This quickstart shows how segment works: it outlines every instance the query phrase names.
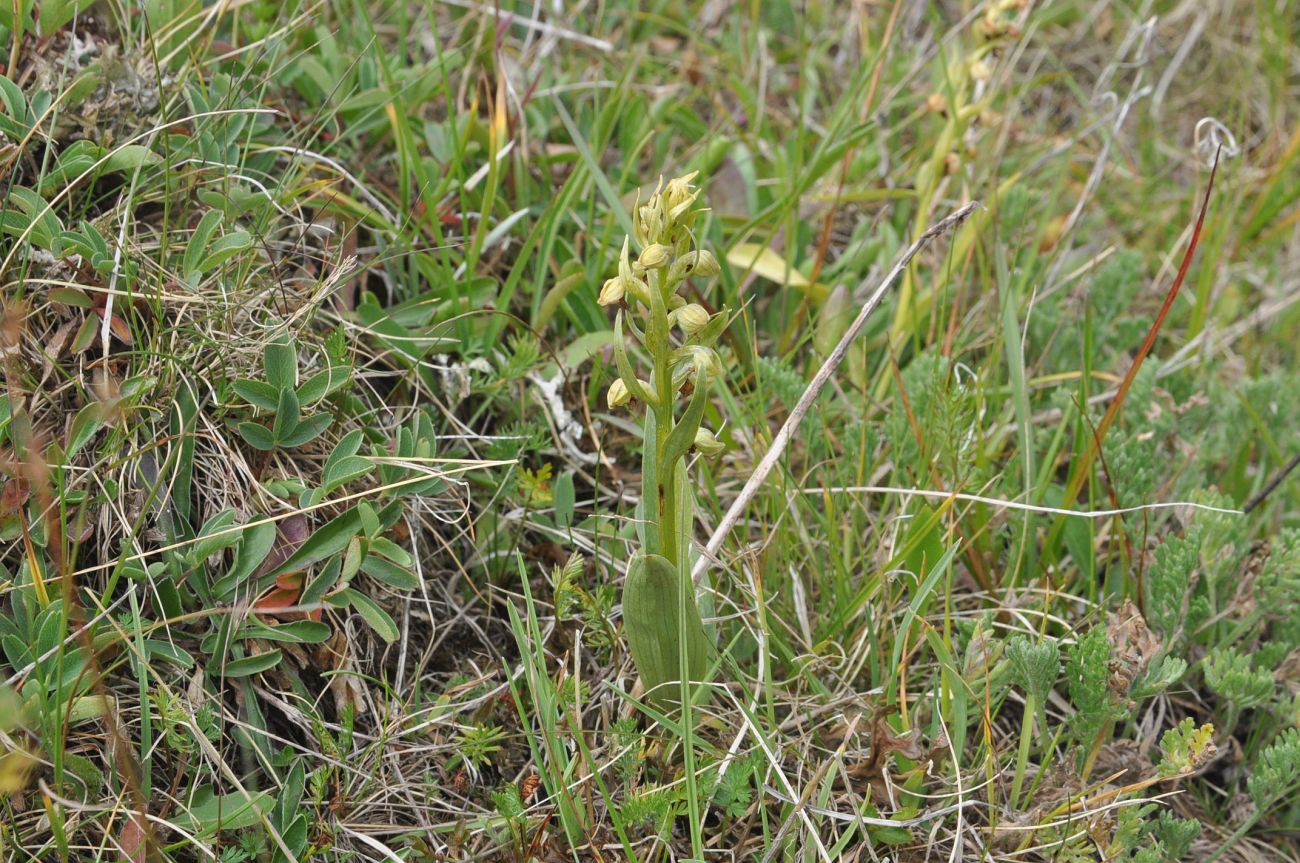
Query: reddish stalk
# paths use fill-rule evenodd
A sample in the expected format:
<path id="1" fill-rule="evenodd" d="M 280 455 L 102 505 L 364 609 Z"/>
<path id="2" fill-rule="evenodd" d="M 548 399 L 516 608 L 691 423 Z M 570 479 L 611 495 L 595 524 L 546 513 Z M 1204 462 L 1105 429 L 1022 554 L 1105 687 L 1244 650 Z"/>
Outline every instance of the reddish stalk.
<path id="1" fill-rule="evenodd" d="M 1096 429 L 1083 457 L 1073 468 L 1063 500 L 1067 503 L 1076 500 L 1095 460 L 1099 454 L 1106 435 L 1120 413 L 1130 389 L 1152 347 L 1181 288 L 1198 247 L 1217 171 L 1220 152 L 1216 151 L 1215 159 L 1190 241 L 1177 274 L 1151 326 L 1145 339 Z M 1064 517 L 1058 517 L 1049 535 L 1047 545 L 1054 545 L 1064 527 Z"/>

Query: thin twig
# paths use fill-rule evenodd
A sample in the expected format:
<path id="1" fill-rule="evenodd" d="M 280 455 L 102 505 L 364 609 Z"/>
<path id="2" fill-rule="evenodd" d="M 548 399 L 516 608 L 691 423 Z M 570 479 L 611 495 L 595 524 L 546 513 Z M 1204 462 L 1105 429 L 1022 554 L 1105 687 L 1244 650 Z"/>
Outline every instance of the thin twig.
<path id="1" fill-rule="evenodd" d="M 1282 482 L 1300 463 L 1300 453 L 1297 453 L 1284 467 L 1275 474 L 1258 494 L 1245 504 L 1242 511 L 1248 514 L 1258 507 Z"/>
<path id="2" fill-rule="evenodd" d="M 799 425 L 845 357 L 849 348 L 881 301 L 885 293 L 905 270 L 917 253 L 934 238 L 965 221 L 982 204 L 973 200 L 933 225 L 902 254 L 864 304 L 856 318 L 837 344 L 806 388 L 765 454 L 711 536 L 700 559 L 694 567 L 692 577 L 697 583 L 715 557 L 726 537 L 784 452 Z"/>

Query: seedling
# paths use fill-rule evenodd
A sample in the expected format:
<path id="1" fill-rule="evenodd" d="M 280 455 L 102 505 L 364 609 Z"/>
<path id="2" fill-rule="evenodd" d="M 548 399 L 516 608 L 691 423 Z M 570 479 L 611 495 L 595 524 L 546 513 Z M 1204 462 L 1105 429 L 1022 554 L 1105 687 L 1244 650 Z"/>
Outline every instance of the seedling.
<path id="1" fill-rule="evenodd" d="M 239 379 L 232 384 L 235 392 L 252 405 L 272 413 L 273 421 L 270 427 L 251 421 L 239 423 L 239 433 L 248 444 L 258 450 L 270 451 L 276 448 L 293 448 L 301 446 L 318 437 L 333 421 L 329 413 L 321 412 L 303 416 L 303 407 L 320 401 L 347 382 L 349 377 L 347 365 L 329 360 L 328 367 L 299 385 L 296 352 L 285 334 L 266 344 L 263 360 L 265 380 Z"/>

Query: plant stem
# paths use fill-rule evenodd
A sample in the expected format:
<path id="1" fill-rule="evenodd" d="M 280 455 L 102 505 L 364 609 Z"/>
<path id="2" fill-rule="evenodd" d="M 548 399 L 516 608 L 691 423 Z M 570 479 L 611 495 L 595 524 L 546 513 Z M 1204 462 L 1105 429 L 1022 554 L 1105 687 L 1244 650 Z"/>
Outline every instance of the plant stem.
<path id="1" fill-rule="evenodd" d="M 1091 773 L 1099 756 L 1105 742 L 1110 740 L 1114 725 L 1114 720 L 1106 720 L 1094 738 L 1086 756 L 1081 775 L 1086 780 Z"/>
<path id="2" fill-rule="evenodd" d="M 1249 817 L 1206 861 L 1206 863 L 1213 863 L 1229 849 L 1245 836 L 1249 830 L 1253 828 L 1260 819 L 1263 810 L 1257 810 L 1256 813 Z"/>
<path id="3" fill-rule="evenodd" d="M 665 407 L 659 411 L 657 419 L 657 439 L 656 444 L 659 460 L 659 488 L 651 491 L 660 495 L 660 529 L 661 555 L 675 565 L 678 563 L 677 546 L 677 510 L 674 491 L 676 468 L 676 463 L 668 463 L 665 459 L 667 439 L 671 431 L 672 413 L 671 407 Z"/>
<path id="4" fill-rule="evenodd" d="M 1017 757 L 1015 774 L 1013 780 L 1010 803 L 1014 807 L 1018 807 L 1024 778 L 1026 772 L 1033 726 L 1035 719 L 1036 711 L 1033 695 L 1026 694 L 1024 713 Z"/>
<path id="5" fill-rule="evenodd" d="M 667 339 L 668 321 L 664 319 L 658 323 L 664 336 L 662 342 L 653 346 L 654 381 L 657 391 L 659 405 L 653 408 L 656 412 L 656 447 L 659 472 L 659 489 L 650 491 L 660 494 L 660 553 L 675 566 L 678 562 L 677 535 L 677 504 L 675 492 L 676 459 L 671 464 L 666 457 L 666 443 L 673 429 L 674 419 L 672 406 L 674 394 L 670 349 Z M 660 276 L 657 271 L 649 274 L 649 290 L 657 292 L 661 290 Z"/>

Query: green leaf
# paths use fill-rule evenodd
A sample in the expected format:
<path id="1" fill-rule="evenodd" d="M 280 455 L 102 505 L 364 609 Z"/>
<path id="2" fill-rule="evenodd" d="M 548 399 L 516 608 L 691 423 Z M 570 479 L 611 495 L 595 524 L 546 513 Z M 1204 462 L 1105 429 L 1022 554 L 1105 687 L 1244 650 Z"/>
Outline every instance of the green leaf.
<path id="1" fill-rule="evenodd" d="M 272 451 L 275 447 L 275 440 L 270 430 L 260 424 L 252 422 L 241 422 L 238 427 L 239 433 L 248 444 L 258 450 L 265 451 Z"/>
<path id="2" fill-rule="evenodd" d="M 704 679 L 708 665 L 709 643 L 691 585 L 675 565 L 661 556 L 638 553 L 629 564 L 623 591 L 624 634 L 638 671 L 647 689 L 647 698 L 662 710 L 680 703 L 681 655 L 685 651 L 687 672 L 692 681 Z"/>
<path id="3" fill-rule="evenodd" d="M 1048 696 L 1060 672 L 1060 665 L 1057 647 L 1047 640 L 1035 645 L 1022 635 L 1014 638 L 1008 643 L 1006 651 L 1015 683 L 1033 698 L 1036 705 L 1040 707 L 1045 705 Z"/>
<path id="4" fill-rule="evenodd" d="M 329 625 L 321 621 L 301 620 L 275 625 L 269 625 L 251 618 L 239 635 L 243 637 L 258 638 L 273 641 L 316 644 L 328 640 L 332 632 Z"/>
<path id="5" fill-rule="evenodd" d="M 206 254 L 208 246 L 214 233 L 224 219 L 223 214 L 217 210 L 210 210 L 203 215 L 192 234 L 183 257 L 182 276 L 188 280 L 196 280 L 201 274 L 201 264 Z"/>
<path id="6" fill-rule="evenodd" d="M 73 420 L 69 431 L 65 457 L 69 459 L 73 456 L 94 437 L 103 424 L 103 411 L 100 404 L 92 402 L 81 409 Z"/>
<path id="7" fill-rule="evenodd" d="M 297 361 L 296 354 L 286 334 L 281 334 L 264 347 L 264 366 L 269 384 L 278 390 L 286 388 L 296 388 L 297 380 Z"/>
<path id="8" fill-rule="evenodd" d="M 278 444 L 288 445 L 288 439 L 298 427 L 301 415 L 300 408 L 295 391 L 290 387 L 285 386 L 280 389 L 276 411 L 271 430 L 272 436 Z"/>
<path id="9" fill-rule="evenodd" d="M 328 474 L 333 464 L 337 461 L 356 454 L 364 440 L 364 432 L 360 429 L 355 429 L 342 436 L 335 446 L 324 468 L 324 473 Z"/>
<path id="10" fill-rule="evenodd" d="M 333 417 L 327 413 L 318 413 L 300 421 L 293 432 L 281 441 L 281 445 L 287 448 L 291 448 L 301 446 L 313 440 L 327 429 L 333 423 Z"/>
<path id="11" fill-rule="evenodd" d="M 34 656 L 29 645 L 22 639 L 14 635 L 6 634 L 0 637 L 0 645 L 10 665 L 14 668 L 21 668 L 34 660 Z"/>
<path id="12" fill-rule="evenodd" d="M 238 379 L 231 385 L 237 395 L 256 407 L 271 411 L 277 410 L 279 403 L 279 391 L 268 383 L 247 379 Z"/>
<path id="13" fill-rule="evenodd" d="M 1129 694 L 1131 699 L 1136 701 L 1151 697 L 1163 691 L 1178 681 L 1188 669 L 1188 663 L 1181 658 L 1166 655 L 1152 663 L 1145 674 L 1133 684 Z"/>
<path id="14" fill-rule="evenodd" d="M 25 127 L 29 128 L 27 102 L 19 86 L 3 75 L 0 75 L 0 101 L 9 117 L 22 123 Z M 0 4 L 0 25 L 12 31 L 16 29 L 13 24 L 11 4 Z"/>
<path id="15" fill-rule="evenodd" d="M 1192 773 L 1210 760 L 1217 751 L 1213 742 L 1214 726 L 1207 724 L 1197 727 L 1192 717 L 1185 717 L 1177 726 L 1168 730 L 1162 735 L 1159 745 L 1162 755 L 1161 762 L 1157 769 L 1157 775 L 1166 778 Z"/>
<path id="16" fill-rule="evenodd" d="M 227 531 L 235 523 L 236 513 L 234 509 L 225 509 L 208 519 L 200 530 L 199 536 L 191 547 L 189 554 L 190 561 L 194 564 L 198 564 L 217 552 L 236 545 L 242 540 L 243 533 L 239 531 Z"/>
<path id="17" fill-rule="evenodd" d="M 227 600 L 242 587 L 256 569 L 265 561 L 276 541 L 277 529 L 274 522 L 263 522 L 246 528 L 242 533 L 242 539 L 236 552 L 230 570 L 213 584 L 212 589 L 213 595 L 221 600 Z"/>
<path id="18" fill-rule="evenodd" d="M 216 796 L 211 786 L 202 786 L 190 798 L 187 805 L 171 816 L 182 829 L 204 837 L 213 835 L 218 832 L 248 829 L 261 823 L 262 818 L 272 810 L 274 800 L 268 792 L 258 792 L 247 796 L 237 792 Z"/>
<path id="19" fill-rule="evenodd" d="M 280 662 L 282 655 L 281 651 L 277 649 L 262 654 L 231 660 L 219 667 L 220 673 L 224 678 L 241 678 L 264 672 L 274 667 Z"/>
<path id="20" fill-rule="evenodd" d="M 367 537 L 374 537 L 379 533 L 382 527 L 378 516 L 369 502 L 364 500 L 359 502 L 356 508 L 362 526 Z"/>
<path id="21" fill-rule="evenodd" d="M 52 169 L 38 182 L 37 191 L 43 195 L 60 190 L 92 169 L 105 151 L 92 142 L 83 139 L 75 142 L 63 150 Z"/>
<path id="22" fill-rule="evenodd" d="M 273 576 L 296 569 L 305 569 L 308 565 L 324 559 L 343 550 L 360 531 L 361 525 L 361 517 L 358 507 L 354 507 L 336 517 L 311 535 L 299 548 L 268 575 Z"/>
<path id="23" fill-rule="evenodd" d="M 182 599 L 174 581 L 170 578 L 154 579 L 153 590 L 155 603 L 163 617 L 168 619 L 180 617 L 184 612 Z"/>
<path id="24" fill-rule="evenodd" d="M 1260 811 L 1266 811 L 1277 801 L 1294 800 L 1294 794 L 1300 787 L 1300 728 L 1292 727 L 1283 732 L 1262 752 L 1247 782 L 1248 791 Z"/>
<path id="25" fill-rule="evenodd" d="M 701 425 L 708 398 L 708 377 L 704 369 L 698 369 L 695 388 L 688 406 L 670 433 L 665 443 L 661 469 L 669 469 L 684 455 L 693 443 L 695 435 Z"/>
<path id="26" fill-rule="evenodd" d="M 1238 710 L 1257 707 L 1268 702 L 1273 696 L 1275 685 L 1272 670 L 1267 668 L 1254 668 L 1251 658 L 1237 652 L 1232 648 L 1220 646 L 1211 650 L 1204 660 L 1202 665 L 1206 687 Z"/>
<path id="27" fill-rule="evenodd" d="M 144 649 L 150 660 L 159 660 L 166 661 L 185 669 L 190 669 L 194 667 L 195 663 L 193 656 L 186 651 L 168 642 L 154 639 L 144 641 Z"/>
<path id="28" fill-rule="evenodd" d="M 1182 861 L 1187 859 L 1192 844 L 1201 831 L 1202 827 L 1200 820 L 1180 818 L 1170 810 L 1161 810 L 1157 817 L 1154 831 L 1164 848 L 1164 861 Z"/>
<path id="29" fill-rule="evenodd" d="M 72 340 L 71 350 L 75 353 L 80 353 L 88 349 L 93 342 L 101 324 L 101 320 L 98 314 L 92 312 L 88 315 Z"/>
<path id="30" fill-rule="evenodd" d="M 27 224 L 33 225 L 30 235 L 31 241 L 44 248 L 52 250 L 56 239 L 63 231 L 63 225 L 45 199 L 33 190 L 22 186 L 14 186 L 8 190 L 10 198 L 28 218 Z"/>
<path id="31" fill-rule="evenodd" d="M 416 590 L 419 586 L 419 581 L 415 574 L 409 570 L 374 554 L 368 554 L 361 563 L 361 570 L 373 578 L 400 590 Z"/>
<path id="32" fill-rule="evenodd" d="M 132 172 L 139 168 L 159 164 L 162 160 L 160 156 L 144 146 L 138 145 L 124 145 L 111 152 L 103 165 L 105 171 L 112 172 Z"/>
<path id="33" fill-rule="evenodd" d="M 111 696 L 91 695 L 78 697 L 71 700 L 67 707 L 67 717 L 70 723 L 78 723 L 101 718 L 107 714 L 116 712 L 116 701 Z"/>
<path id="34" fill-rule="evenodd" d="M 321 602 L 325 596 L 335 585 L 339 581 L 342 561 L 342 557 L 336 555 L 322 568 L 320 572 L 307 583 L 299 600 L 299 604 L 305 606 L 314 605 Z"/>
<path id="35" fill-rule="evenodd" d="M 575 491 L 573 473 L 569 471 L 561 475 L 553 485 L 553 501 L 556 526 L 562 529 L 572 525 L 575 511 Z"/>
<path id="36" fill-rule="evenodd" d="M 211 271 L 251 246 L 252 242 L 250 235 L 244 231 L 235 231 L 216 240 L 209 247 L 209 252 L 200 265 L 199 269 L 204 272 Z"/>
<path id="37" fill-rule="evenodd" d="M 1116 708 L 1112 703 L 1108 689 L 1110 648 L 1104 627 L 1096 626 L 1069 648 L 1065 674 L 1070 699 L 1077 711 L 1071 722 L 1076 740 L 1086 748 L 1104 724 L 1114 716 Z"/>
<path id="38" fill-rule="evenodd" d="M 8 234 L 14 237 L 21 237 L 28 233 L 33 221 L 29 216 L 24 213 L 9 210 L 0 212 L 0 232 Z"/>
<path id="39" fill-rule="evenodd" d="M 410 553 L 392 541 L 382 536 L 375 536 L 370 541 L 370 551 L 380 555 L 397 564 L 407 567 L 413 565 L 413 559 Z"/>
<path id="40" fill-rule="evenodd" d="M 400 634 L 397 625 L 389 615 L 376 603 L 369 597 L 351 588 L 346 588 L 341 594 L 383 640 L 389 643 L 394 642 Z"/>
<path id="41" fill-rule="evenodd" d="M 358 478 L 368 474 L 374 469 L 374 463 L 362 456 L 350 455 L 336 460 L 331 458 L 323 472 L 321 489 L 326 493 L 330 492 Z"/>
<path id="42" fill-rule="evenodd" d="M 305 788 L 306 778 L 304 759 L 296 759 L 284 782 L 282 789 L 276 804 L 277 819 L 281 827 L 291 823 L 299 815 L 298 811 Z"/>
<path id="43" fill-rule="evenodd" d="M 71 773 L 86 790 L 92 793 L 98 792 L 103 786 L 106 778 L 100 766 L 90 759 L 66 751 L 62 755 L 65 778 Z"/>
<path id="44" fill-rule="evenodd" d="M 345 583 L 349 582 L 360 571 L 361 563 L 366 553 L 361 536 L 354 536 L 349 542 L 345 553 L 342 559 L 340 578 Z"/>
<path id="45" fill-rule="evenodd" d="M 89 309 L 94 305 L 92 300 L 83 290 L 67 287 L 54 287 L 49 292 L 49 299 L 54 302 L 73 307 L 84 309 Z"/>
<path id="46" fill-rule="evenodd" d="M 302 404 L 314 404 L 346 384 L 350 376 L 350 368 L 346 366 L 337 366 L 331 365 L 329 368 L 314 375 L 300 386 L 297 393 Z"/>

